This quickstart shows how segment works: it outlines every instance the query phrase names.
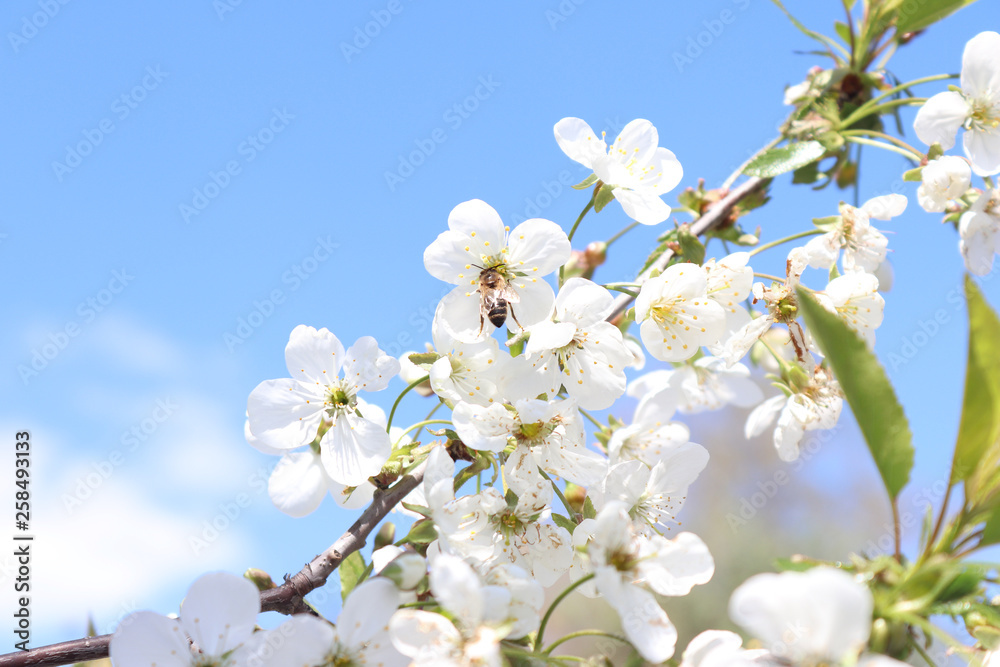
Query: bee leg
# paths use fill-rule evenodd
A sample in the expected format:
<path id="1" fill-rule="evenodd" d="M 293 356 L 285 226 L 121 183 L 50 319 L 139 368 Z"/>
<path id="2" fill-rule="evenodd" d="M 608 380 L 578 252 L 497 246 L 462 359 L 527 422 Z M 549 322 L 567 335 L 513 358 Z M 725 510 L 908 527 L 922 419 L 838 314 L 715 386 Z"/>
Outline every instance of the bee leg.
<path id="1" fill-rule="evenodd" d="M 523 331 L 526 328 L 518 321 L 514 312 L 513 305 L 508 302 L 508 310 L 510 315 L 521 330 Z"/>
<path id="2" fill-rule="evenodd" d="M 477 337 L 481 335 L 483 332 L 485 321 L 483 314 L 480 311 L 480 318 L 481 324 L 478 334 L 477 332 Z"/>

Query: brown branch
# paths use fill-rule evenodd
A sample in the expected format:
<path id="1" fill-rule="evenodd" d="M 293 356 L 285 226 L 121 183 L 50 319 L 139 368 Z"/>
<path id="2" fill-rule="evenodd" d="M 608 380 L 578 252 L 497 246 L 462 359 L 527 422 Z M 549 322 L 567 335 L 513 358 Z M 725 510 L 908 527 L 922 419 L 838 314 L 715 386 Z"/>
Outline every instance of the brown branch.
<path id="1" fill-rule="evenodd" d="M 740 202 L 747 197 L 763 188 L 768 179 L 756 177 L 751 177 L 741 185 L 729 191 L 729 193 L 691 224 L 691 233 L 698 236 L 720 225 Z M 641 285 L 648 279 L 654 270 L 663 271 L 673 256 L 673 252 L 667 248 L 649 268 L 637 277 L 636 282 Z M 616 297 L 613 310 L 606 320 L 614 321 L 624 313 L 636 298 L 630 294 L 621 294 Z"/>
<path id="2" fill-rule="evenodd" d="M 422 463 L 388 490 L 377 494 L 370 505 L 356 522 L 329 548 L 310 562 L 297 574 L 286 578 L 282 585 L 261 593 L 261 610 L 289 614 L 313 612 L 304 602 L 304 595 L 326 583 L 327 579 L 346 557 L 365 546 L 367 538 L 393 507 L 418 486 L 422 480 L 426 463 Z M 53 667 L 109 657 L 111 634 L 74 640 L 0 656 L 0 667 Z"/>

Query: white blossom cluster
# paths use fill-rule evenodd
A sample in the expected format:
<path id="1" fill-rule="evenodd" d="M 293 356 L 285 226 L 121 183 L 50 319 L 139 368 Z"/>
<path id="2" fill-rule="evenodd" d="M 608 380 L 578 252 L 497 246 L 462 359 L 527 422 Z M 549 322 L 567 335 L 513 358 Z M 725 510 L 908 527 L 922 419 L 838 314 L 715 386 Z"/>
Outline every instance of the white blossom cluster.
<path id="1" fill-rule="evenodd" d="M 284 351 L 289 378 L 264 381 L 251 392 L 247 407 L 247 438 L 258 450 L 281 456 L 268 485 L 275 506 L 294 517 L 314 512 L 328 492 L 345 508 L 364 507 L 377 490 L 422 463 L 424 481 L 407 499 L 410 513 L 432 530 L 420 549 L 387 547 L 372 556 L 375 574 L 349 594 L 336 624 L 297 615 L 275 630 L 253 632 L 259 603 L 255 587 L 239 578 L 216 573 L 195 581 L 177 620 L 142 611 L 123 622 L 111 645 L 115 665 L 501 665 L 503 648 L 540 649 L 546 591 L 564 583 L 608 603 L 619 615 L 626 640 L 650 663 L 674 656 L 677 633 L 655 596 L 682 596 L 712 579 L 714 560 L 697 534 L 673 531 L 690 487 L 709 462 L 709 454 L 674 417 L 732 406 L 751 409 L 744 431 L 748 439 L 770 430 L 780 459 L 795 460 L 806 431 L 833 428 L 843 408 L 843 394 L 799 316 L 798 289 L 809 291 L 871 346 L 883 318 L 888 237 L 872 223 L 898 217 L 908 205 L 905 196 L 896 194 L 874 197 L 859 207 L 841 203 L 838 215 L 817 220 L 809 241 L 787 253 L 784 278 L 755 281 L 754 252 L 738 252 L 700 262 L 676 261 L 640 283 L 605 286 L 581 276 L 562 278 L 572 254 L 570 236 L 553 221 L 530 218 L 512 229 L 482 200 L 465 201 L 452 209 L 445 229 L 423 252 L 428 273 L 454 286 L 436 308 L 428 351 L 393 359 L 366 335 L 347 347 L 329 330 L 296 326 Z M 891 664 L 895 661 L 862 653 L 871 629 L 872 599 L 869 590 L 841 571 L 820 569 L 754 577 L 734 593 L 731 618 L 759 640 L 761 648 L 746 649 L 733 633 L 712 631 L 698 636 L 683 654 L 683 665 Z M 1000 34 L 986 31 L 968 43 L 963 61 L 961 91 L 939 93 L 922 106 L 915 123 L 919 138 L 948 150 L 963 127 L 966 158 L 941 155 L 923 166 L 917 200 L 929 212 L 965 209 L 958 224 L 962 253 L 971 272 L 986 273 L 1000 244 L 1000 198 L 988 177 L 1000 172 Z M 603 188 L 632 220 L 647 225 L 665 222 L 672 210 L 661 198 L 682 179 L 682 167 L 648 120 L 634 120 L 610 145 L 578 117 L 555 124 L 555 140 L 567 156 L 593 171 L 594 201 Z M 436 397 L 451 414 L 404 430 L 391 428 L 384 409 L 361 398 L 362 392 L 381 392 L 401 372 L 411 388 Z M 599 445 L 587 442 L 586 411 L 610 408 L 625 395 L 637 400 L 630 422 L 597 423 Z M 766 350 L 779 394 L 766 399 L 743 359 L 755 345 Z M 614 286 L 633 290 L 634 312 L 615 318 Z M 421 445 L 410 433 L 442 422 L 444 441 Z M 821 269 L 824 287 L 810 290 L 801 279 L 808 268 Z M 667 366 L 632 378 L 649 354 Z M 987 189 L 969 195 L 971 172 L 987 178 Z M 587 495 L 575 505 L 565 497 L 571 485 Z M 644 350 L 625 334 L 634 320 Z M 505 346 L 492 334 L 504 325 L 510 335 Z M 458 484 L 476 476 L 475 493 Z"/>

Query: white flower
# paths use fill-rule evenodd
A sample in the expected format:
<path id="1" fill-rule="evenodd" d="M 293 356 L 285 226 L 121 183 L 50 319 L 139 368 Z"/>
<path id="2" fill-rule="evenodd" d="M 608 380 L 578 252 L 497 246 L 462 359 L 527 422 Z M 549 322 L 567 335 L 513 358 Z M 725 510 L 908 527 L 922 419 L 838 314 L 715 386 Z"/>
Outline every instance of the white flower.
<path id="1" fill-rule="evenodd" d="M 553 492 L 551 483 L 540 475 L 529 448 L 522 446 L 515 450 L 504 465 L 504 479 L 518 501 L 511 506 L 495 488 L 488 487 L 480 493 L 455 499 L 449 487 L 454 465 L 444 460 L 443 448 L 437 448 L 430 453 L 434 460 L 427 465 L 440 470 L 433 479 L 446 479 L 443 473 L 452 472 L 447 477 L 449 484 L 439 486 L 432 499 L 432 516 L 445 550 L 473 559 L 487 568 L 502 564 L 513 564 L 532 574 L 542 586 L 549 587 L 572 565 L 571 535 L 564 529 L 553 524 L 540 522 L 541 515 L 549 513 Z"/>
<path id="2" fill-rule="evenodd" d="M 734 633 L 727 631 L 709 630 L 701 633 L 691 640 L 684 652 L 681 667 L 763 667 L 772 663 L 763 661 L 770 655 L 764 649 L 748 650 L 742 648 L 742 639 Z"/>
<path id="3" fill-rule="evenodd" d="M 604 132 L 599 139 L 589 125 L 581 119 L 570 117 L 561 120 L 553 127 L 556 141 L 567 156 L 593 171 L 604 186 L 612 188 L 612 195 L 618 200 L 626 214 L 635 221 L 648 225 L 661 223 L 669 217 L 670 207 L 660 198 L 678 185 L 683 175 L 682 167 L 673 152 L 658 146 L 659 139 L 657 129 L 646 119 L 633 120 L 625 126 L 611 147 L 606 145 Z"/>
<path id="4" fill-rule="evenodd" d="M 856 272 L 843 275 L 829 282 L 823 294 L 818 295 L 821 304 L 829 310 L 837 314 L 866 341 L 870 348 L 874 347 L 876 329 L 880 326 L 883 320 L 885 301 L 878 291 L 879 281 L 874 275 L 861 272 Z"/>
<path id="5" fill-rule="evenodd" d="M 1000 194 L 992 189 L 980 195 L 967 212 L 962 215 L 959 223 L 960 249 L 966 268 L 973 274 L 982 276 L 989 274 L 993 266 L 994 254 L 1000 253 Z"/>
<path id="6" fill-rule="evenodd" d="M 687 414 L 719 409 L 728 404 L 743 408 L 754 406 L 764 399 L 758 384 L 752 380 L 749 368 L 739 362 L 727 367 L 725 360 L 716 357 L 706 356 L 691 363 L 667 370 L 653 371 L 637 378 L 629 384 L 628 395 L 645 400 L 663 401 L 653 396 L 670 397 L 679 412 Z"/>
<path id="7" fill-rule="evenodd" d="M 744 326 L 750 319 L 749 312 L 740 304 L 750 295 L 753 282 L 753 269 L 747 264 L 750 256 L 748 252 L 737 252 L 724 257 L 720 260 L 710 259 L 703 264 L 707 275 L 708 293 L 709 298 L 717 302 L 725 310 L 726 322 L 724 339 Z M 707 346 L 711 349 L 721 347 L 720 343 Z"/>
<path id="8" fill-rule="evenodd" d="M 254 389 L 249 398 L 247 410 L 252 434 L 273 448 L 292 449 L 309 444 L 315 437 L 324 417 L 333 423 L 320 440 L 321 460 L 329 478 L 345 485 L 357 485 L 379 472 L 391 453 L 391 441 L 384 428 L 358 413 L 358 391 L 381 391 L 399 370 L 399 361 L 381 351 L 373 337 L 362 337 L 345 352 L 339 340 L 327 330 L 300 325 L 292 331 L 285 353 L 287 367 L 293 378 L 264 381 Z"/>
<path id="9" fill-rule="evenodd" d="M 573 535 L 574 545 L 586 554 L 574 566 L 570 576 L 578 579 L 591 571 L 595 576 L 594 581 L 580 587 L 581 592 L 592 597 L 599 594 L 618 612 L 626 635 L 644 659 L 654 663 L 662 662 L 673 656 L 677 635 L 676 630 L 653 595 L 685 596 L 694 585 L 707 583 L 714 572 L 714 562 L 704 543 L 695 534 L 683 532 L 671 541 L 659 535 L 646 537 L 636 532 L 623 503 L 611 502 L 593 519 L 586 519 L 578 525 Z"/>
<path id="10" fill-rule="evenodd" d="M 399 606 L 400 595 L 392 581 L 382 577 L 374 577 L 357 586 L 346 599 L 335 626 L 311 615 L 296 615 L 275 629 L 258 633 L 251 644 L 253 657 L 244 663 L 256 667 L 323 667 L 327 665 L 376 665 L 405 667 L 410 662 L 392 646 L 387 630 L 389 621 Z"/>
<path id="11" fill-rule="evenodd" d="M 925 144 L 939 143 L 945 151 L 954 145 L 956 132 L 963 126 L 966 130 L 963 139 L 965 153 L 972 163 L 972 170 L 982 177 L 1000 172 L 1000 36 L 997 32 L 987 31 L 977 35 L 967 43 L 964 50 L 961 74 L 961 92 L 948 91 L 933 95 L 918 111 L 914 124 L 917 135 Z"/>
<path id="12" fill-rule="evenodd" d="M 149 611 L 136 612 L 123 619 L 113 636 L 110 645 L 110 658 L 117 667 L 130 667 L 153 664 L 174 667 L 220 664 L 223 655 L 234 652 L 232 665 L 238 664 L 247 649 L 242 645 L 251 638 L 260 608 L 259 591 L 249 580 L 229 573 L 220 572 L 203 575 L 192 584 L 181 606 L 180 619 L 168 618 Z"/>
<path id="13" fill-rule="evenodd" d="M 806 430 L 831 429 L 839 418 L 843 402 L 839 384 L 822 368 L 816 367 L 808 383 L 796 393 L 778 395 L 766 400 L 749 415 L 745 427 L 745 437 L 751 438 L 761 434 L 777 419 L 773 440 L 779 456 L 784 461 L 795 461 L 799 455 L 799 444 Z"/>
<path id="14" fill-rule="evenodd" d="M 570 243 L 564 231 L 553 222 L 537 218 L 524 221 L 512 231 L 505 226 L 495 210 L 482 200 L 471 200 L 458 205 L 451 212 L 448 220 L 449 230 L 442 233 L 424 251 L 424 266 L 433 277 L 458 286 L 443 298 L 436 316 L 453 337 L 464 342 L 475 342 L 488 336 L 496 329 L 488 319 L 481 316 L 480 274 L 486 269 L 493 269 L 500 274 L 517 299 L 508 299 L 508 313 L 515 322 L 527 327 L 548 317 L 555 299 L 552 287 L 542 279 L 568 260 L 571 252 Z"/>
<path id="15" fill-rule="evenodd" d="M 608 408 L 624 393 L 626 385 L 625 367 L 632 363 L 633 357 L 625 345 L 620 330 L 604 320 L 614 307 L 614 299 L 607 290 L 588 280 L 579 277 L 567 280 L 556 297 L 554 317 L 529 327 L 530 336 L 525 348 L 525 356 L 530 365 L 530 372 L 521 376 L 520 382 L 532 385 L 531 389 L 522 389 L 522 394 L 537 396 L 543 392 L 552 397 L 559 393 L 560 386 L 586 410 Z"/>
<path id="16" fill-rule="evenodd" d="M 452 417 L 455 429 L 465 445 L 472 449 L 501 452 L 511 439 L 518 445 L 530 448 L 535 464 L 547 472 L 584 486 L 594 484 L 604 476 L 607 464 L 605 458 L 585 447 L 584 428 L 574 399 L 544 401 L 535 399 L 516 400 L 512 407 L 496 404 L 484 408 L 462 402 L 455 407 Z"/>
<path id="17" fill-rule="evenodd" d="M 683 507 L 689 487 L 708 463 L 709 455 L 705 448 L 694 443 L 685 443 L 664 457 L 651 468 L 641 461 L 635 460 L 618 463 L 609 469 L 608 474 L 599 486 L 590 491 L 596 510 L 602 510 L 609 502 L 619 501 L 625 504 L 637 530 L 649 536 L 671 529 L 669 523 L 676 523 L 676 515 Z"/>
<path id="18" fill-rule="evenodd" d="M 511 357 L 500 349 L 496 339 L 490 338 L 478 343 L 465 343 L 453 337 L 443 323 L 442 313 L 444 301 L 438 307 L 432 326 L 435 351 L 442 356 L 433 363 L 429 370 L 431 387 L 438 396 L 452 402 L 465 401 L 485 406 L 500 398 L 500 385 L 504 366 L 510 363 Z"/>
<path id="19" fill-rule="evenodd" d="M 971 171 L 968 161 L 959 157 L 946 155 L 930 162 L 921 169 L 922 182 L 917 191 L 918 204 L 927 212 L 945 212 L 948 202 L 961 196 L 968 190 L 971 184 Z"/>
<path id="20" fill-rule="evenodd" d="M 635 411 L 631 424 L 615 429 L 608 443 L 608 453 L 612 464 L 629 460 L 640 460 L 650 467 L 670 456 L 680 447 L 689 442 L 690 432 L 687 426 L 681 422 L 669 421 L 675 410 L 673 394 L 661 393 L 640 402 Z"/>
<path id="21" fill-rule="evenodd" d="M 538 624 L 538 612 L 544 600 L 541 587 L 528 580 L 525 573 L 512 566 L 496 575 L 488 575 L 488 580 L 498 583 L 484 583 L 469 565 L 457 557 L 443 553 L 436 556 L 431 563 L 430 588 L 437 602 L 456 619 L 457 626 L 439 614 L 424 611 L 405 609 L 396 612 L 389 624 L 390 639 L 397 650 L 412 659 L 412 665 L 439 665 L 500 667 L 503 663 L 498 642 L 508 636 L 516 638 L 535 630 Z"/>
<path id="22" fill-rule="evenodd" d="M 635 303 L 636 322 L 640 322 L 640 336 L 648 351 L 655 357 L 663 361 L 682 361 L 695 355 L 701 346 L 716 343 L 721 337 L 725 328 L 725 310 L 715 301 L 709 298 L 707 274 L 704 268 L 692 263 L 681 263 L 670 266 L 660 275 L 644 282 Z"/>
<path id="23" fill-rule="evenodd" d="M 870 225 L 870 218 L 887 220 L 903 213 L 908 202 L 903 195 L 891 194 L 870 199 L 860 209 L 844 203 L 840 206 L 841 218 L 830 231 L 809 241 L 804 247 L 808 264 L 815 268 L 829 269 L 835 264 L 842 248 L 844 253 L 843 264 L 845 272 L 862 271 L 873 273 L 885 258 L 888 241 L 882 233 Z"/>
<path id="24" fill-rule="evenodd" d="M 731 619 L 760 641 L 772 655 L 791 664 L 853 664 L 867 643 L 872 625 L 873 599 L 870 590 L 845 572 L 830 567 L 817 567 L 804 572 L 789 571 L 778 574 L 765 573 L 753 576 L 735 590 L 730 600 L 729 613 Z"/>

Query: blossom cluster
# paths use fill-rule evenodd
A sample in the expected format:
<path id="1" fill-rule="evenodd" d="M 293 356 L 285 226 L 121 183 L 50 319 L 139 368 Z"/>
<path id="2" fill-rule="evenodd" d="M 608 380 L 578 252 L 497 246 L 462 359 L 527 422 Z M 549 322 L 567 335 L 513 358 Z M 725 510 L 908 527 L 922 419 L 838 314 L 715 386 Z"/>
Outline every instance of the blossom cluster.
<path id="1" fill-rule="evenodd" d="M 422 256 L 428 274 L 455 287 L 438 304 L 426 350 L 393 358 L 368 335 L 346 347 L 331 331 L 301 325 L 292 330 L 284 355 L 289 377 L 262 382 L 249 394 L 246 437 L 256 449 L 280 457 L 268 485 L 275 506 L 294 517 L 316 510 L 328 492 L 341 507 L 359 508 L 404 474 L 420 469 L 424 480 L 406 499 L 405 510 L 423 530 L 420 538 L 374 551 L 371 576 L 348 595 L 336 626 L 311 616 L 294 617 L 275 630 L 253 632 L 259 604 L 253 585 L 228 575 L 212 574 L 195 582 L 176 620 L 141 611 L 121 627 L 111 645 L 115 664 L 327 665 L 331 664 L 502 665 L 504 649 L 537 652 L 544 647 L 545 599 L 560 584 L 605 601 L 620 617 L 625 639 L 646 661 L 663 662 L 676 654 L 677 631 L 655 596 L 683 596 L 713 577 L 715 562 L 701 537 L 677 528 L 676 516 L 710 457 L 678 417 L 733 406 L 750 410 L 743 430 L 747 439 L 769 432 L 779 458 L 792 462 L 807 431 L 835 427 L 845 401 L 840 386 L 801 317 L 800 296 L 805 291 L 873 347 L 891 277 L 887 235 L 875 225 L 902 215 L 908 198 L 890 193 L 816 220 L 808 232 L 743 251 L 704 257 L 661 255 L 664 262 L 633 283 L 599 284 L 573 267 L 572 235 L 554 222 L 536 217 L 509 228 L 489 204 L 477 199 L 458 204 Z M 684 651 L 682 665 L 789 664 L 893 664 L 888 658 L 865 655 L 874 603 L 868 588 L 840 570 L 820 569 L 754 577 L 733 593 L 730 617 L 761 643 L 747 650 L 737 635 L 713 630 L 698 636 Z M 957 215 L 961 251 L 971 272 L 988 272 L 1000 238 L 1000 197 L 988 177 L 1000 172 L 1000 34 L 985 32 L 968 43 L 963 61 L 962 89 L 931 97 L 916 117 L 917 136 L 941 149 L 922 165 L 917 200 L 924 210 Z M 594 172 L 579 188 L 594 187 L 584 215 L 615 200 L 636 224 L 664 223 L 672 211 L 662 198 L 680 182 L 684 170 L 648 120 L 633 120 L 611 144 L 580 118 L 565 118 L 554 126 L 555 141 L 567 156 Z M 429 418 L 404 430 L 392 426 L 393 413 L 360 396 L 385 390 L 398 374 L 410 389 L 437 399 Z M 786 253 L 784 277 L 758 274 L 751 265 L 757 253 L 805 236 L 813 237 Z M 636 403 L 630 418 L 601 424 L 588 411 L 609 409 L 626 395 Z M 766 398 L 746 359 L 751 353 L 780 393 Z M 944 155 L 963 126 L 966 158 Z M 970 191 L 971 172 L 986 178 L 987 191 Z M 812 83 L 789 96 L 791 104 L 812 95 Z M 817 268 L 820 283 L 808 287 L 803 276 Z M 663 367 L 644 372 L 648 354 Z M 419 438 L 424 429 L 439 439 L 425 444 Z M 622 291 L 635 308 L 621 307 Z M 589 443 L 586 419 L 596 426 Z M 462 490 L 474 478 L 475 492 Z"/>

